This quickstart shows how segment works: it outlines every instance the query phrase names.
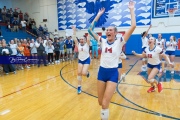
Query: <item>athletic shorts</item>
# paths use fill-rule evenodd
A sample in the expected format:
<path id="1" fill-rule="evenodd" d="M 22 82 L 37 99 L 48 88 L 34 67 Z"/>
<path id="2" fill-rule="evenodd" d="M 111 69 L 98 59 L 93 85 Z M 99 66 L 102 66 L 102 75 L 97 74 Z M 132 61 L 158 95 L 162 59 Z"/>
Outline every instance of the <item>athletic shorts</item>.
<path id="1" fill-rule="evenodd" d="M 104 68 L 100 66 L 99 69 L 98 74 L 98 78 L 96 78 L 100 81 L 107 82 L 109 81 L 117 83 L 118 81 L 118 77 L 119 73 L 118 72 L 118 68 Z"/>
<path id="2" fill-rule="evenodd" d="M 72 54 L 72 48 L 67 48 L 66 50 L 67 54 Z"/>
<path id="3" fill-rule="evenodd" d="M 160 64 L 156 65 L 152 65 L 148 63 L 147 66 L 149 68 L 153 69 L 154 68 L 158 68 L 156 69 L 160 70 Z"/>
<path id="4" fill-rule="evenodd" d="M 64 54 L 64 50 L 60 50 L 60 54 Z"/>
<path id="5" fill-rule="evenodd" d="M 119 63 L 118 66 L 118 68 L 122 68 L 122 63 Z"/>
<path id="6" fill-rule="evenodd" d="M 166 51 L 166 53 L 164 54 L 171 56 L 171 55 L 175 55 L 175 51 Z"/>
<path id="7" fill-rule="evenodd" d="M 79 58 L 78 63 L 83 64 L 90 64 L 90 58 L 89 56 L 86 60 L 82 61 L 81 61 Z"/>

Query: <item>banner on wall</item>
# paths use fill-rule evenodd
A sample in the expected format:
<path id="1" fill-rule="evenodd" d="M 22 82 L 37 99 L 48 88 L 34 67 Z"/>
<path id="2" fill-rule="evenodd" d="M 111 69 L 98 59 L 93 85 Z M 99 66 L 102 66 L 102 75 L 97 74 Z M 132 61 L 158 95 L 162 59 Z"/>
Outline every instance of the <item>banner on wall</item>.
<path id="1" fill-rule="evenodd" d="M 96 1 L 88 0 L 58 0 L 57 8 L 58 12 L 58 20 L 59 30 L 71 29 L 70 28 L 71 25 L 75 25 L 79 29 L 87 29 L 92 21 L 95 17 L 100 8 L 105 7 L 106 9 L 105 13 L 101 17 L 97 26 L 100 27 L 105 26 L 103 27 L 112 26 L 123 27 L 127 27 L 131 25 L 131 19 L 130 12 L 128 7 L 129 3 L 129 0 L 105 0 L 107 1 L 101 0 L 94 0 Z M 135 12 L 136 16 L 137 26 L 141 26 L 150 25 L 151 23 L 151 12 L 152 4 L 151 0 L 141 0 L 139 1 L 135 1 Z"/>

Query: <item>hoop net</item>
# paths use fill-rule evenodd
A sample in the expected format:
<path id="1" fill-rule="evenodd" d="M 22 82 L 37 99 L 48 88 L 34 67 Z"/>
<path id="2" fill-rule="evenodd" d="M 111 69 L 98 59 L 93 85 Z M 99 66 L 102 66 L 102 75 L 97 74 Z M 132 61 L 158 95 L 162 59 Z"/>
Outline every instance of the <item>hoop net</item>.
<path id="1" fill-rule="evenodd" d="M 174 17 L 175 11 L 178 9 L 174 8 L 170 8 L 172 9 L 168 9 L 169 18 L 170 17 Z"/>

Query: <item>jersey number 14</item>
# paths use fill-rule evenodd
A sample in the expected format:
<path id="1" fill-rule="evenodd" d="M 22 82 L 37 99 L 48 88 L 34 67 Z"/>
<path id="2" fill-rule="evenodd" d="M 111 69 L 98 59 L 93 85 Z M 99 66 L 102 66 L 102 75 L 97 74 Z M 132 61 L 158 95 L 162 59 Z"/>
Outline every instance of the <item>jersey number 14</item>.
<path id="1" fill-rule="evenodd" d="M 105 51 L 105 53 L 110 52 L 108 53 L 112 53 L 112 47 L 108 49 L 106 46 Z"/>

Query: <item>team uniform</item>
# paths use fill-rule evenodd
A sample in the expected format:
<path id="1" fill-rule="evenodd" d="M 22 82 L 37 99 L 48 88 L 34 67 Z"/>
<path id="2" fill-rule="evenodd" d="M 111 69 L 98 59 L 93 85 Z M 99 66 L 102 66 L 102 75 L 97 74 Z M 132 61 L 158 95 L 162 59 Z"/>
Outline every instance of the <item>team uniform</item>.
<path id="1" fill-rule="evenodd" d="M 167 41 L 166 44 L 167 48 L 166 49 L 166 54 L 170 56 L 172 55 L 176 55 L 175 54 L 177 43 L 176 41 L 170 42 L 172 41 Z"/>
<path id="2" fill-rule="evenodd" d="M 98 80 L 105 82 L 110 81 L 117 83 L 118 81 L 118 68 L 119 58 L 120 54 L 118 53 L 121 53 L 123 45 L 125 44 L 124 38 L 122 37 L 119 38 L 112 43 L 108 43 L 108 40 L 103 38 L 100 38 L 101 46 L 102 50 L 100 62 L 100 66 L 98 74 Z"/>
<path id="3" fill-rule="evenodd" d="M 156 46 L 158 46 L 163 49 L 164 47 L 165 40 L 163 39 L 156 39 Z"/>
<path id="4" fill-rule="evenodd" d="M 144 51 L 144 52 L 146 55 L 148 59 L 148 63 L 147 67 L 153 69 L 154 68 L 158 68 L 160 71 L 160 65 L 161 61 L 160 60 L 159 55 L 163 53 L 163 52 L 162 48 L 161 48 L 157 46 L 155 46 L 153 50 L 150 50 L 150 47 L 147 47 Z"/>
<path id="5" fill-rule="evenodd" d="M 78 53 L 79 51 L 78 59 L 79 59 L 78 63 L 85 64 L 90 64 L 90 59 L 89 50 L 89 46 L 86 42 L 83 46 L 79 43 L 78 44 Z"/>
<path id="6" fill-rule="evenodd" d="M 142 39 L 142 52 L 145 50 L 148 45 L 148 38 L 146 37 L 142 38 L 144 37 L 140 38 Z"/>

